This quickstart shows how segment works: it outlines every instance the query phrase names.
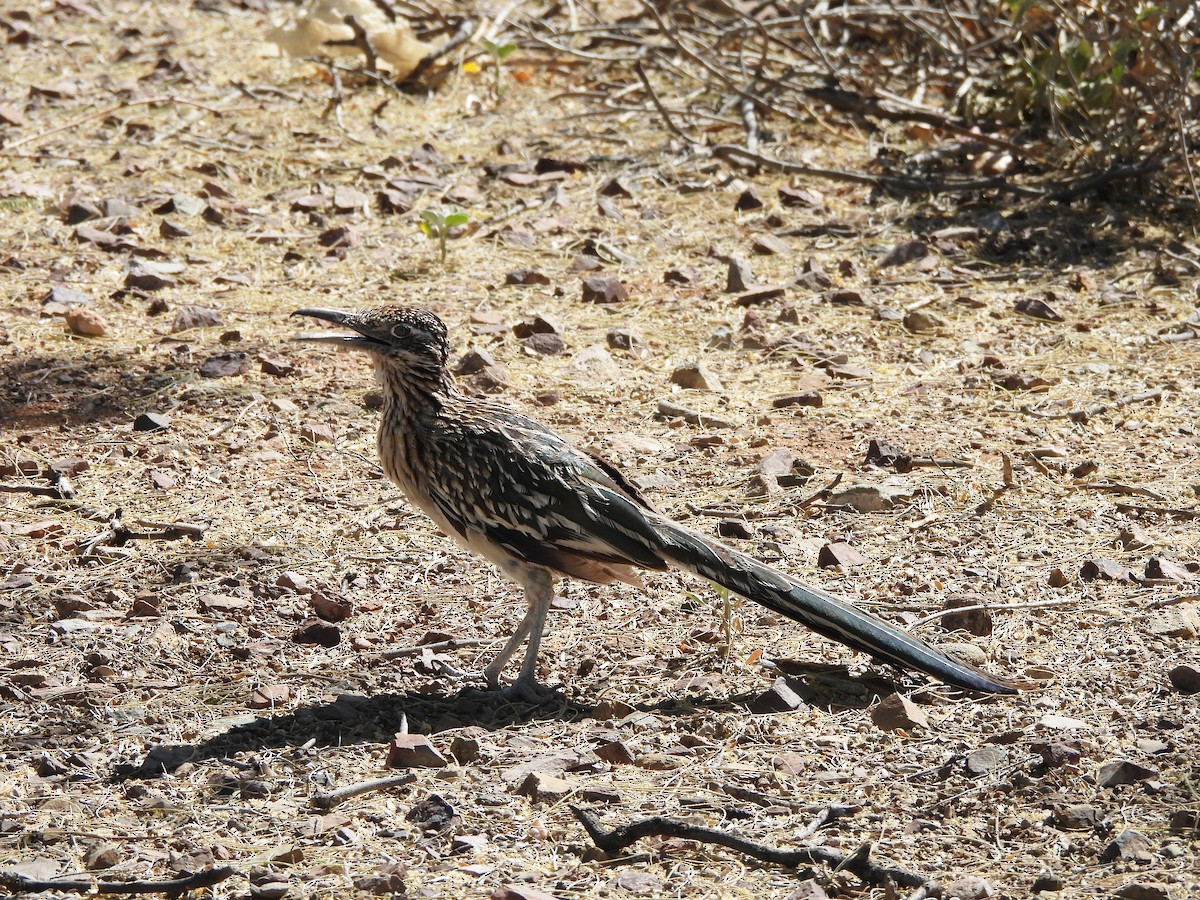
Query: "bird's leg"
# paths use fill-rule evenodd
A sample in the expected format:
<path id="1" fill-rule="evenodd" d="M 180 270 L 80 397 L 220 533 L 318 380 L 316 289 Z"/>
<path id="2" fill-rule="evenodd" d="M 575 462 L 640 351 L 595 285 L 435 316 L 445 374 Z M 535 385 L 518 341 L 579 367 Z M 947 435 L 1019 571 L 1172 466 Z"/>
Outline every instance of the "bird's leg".
<path id="1" fill-rule="evenodd" d="M 554 595 L 553 577 L 544 568 L 520 572 L 520 580 L 524 585 L 528 609 L 518 628 L 500 652 L 483 671 L 488 684 L 494 690 L 500 688 L 500 672 L 522 641 L 528 638 L 528 644 L 519 675 L 515 683 L 504 690 L 504 694 L 531 702 L 544 702 L 552 692 L 538 684 L 536 674 L 537 658 L 549 608 Z"/>

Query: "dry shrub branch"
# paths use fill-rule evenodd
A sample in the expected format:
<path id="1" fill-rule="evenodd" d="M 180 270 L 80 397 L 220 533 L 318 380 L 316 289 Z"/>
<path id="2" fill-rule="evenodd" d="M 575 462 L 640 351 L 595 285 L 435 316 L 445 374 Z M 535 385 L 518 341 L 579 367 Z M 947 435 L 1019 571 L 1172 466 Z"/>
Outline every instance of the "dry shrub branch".
<path id="1" fill-rule="evenodd" d="M 616 116 L 643 109 L 686 145 L 726 148 L 720 155 L 733 162 L 840 180 L 862 180 L 895 194 L 992 191 L 1026 198 L 1067 199 L 1099 189 L 1145 195 L 1148 185 L 1161 195 L 1198 199 L 1187 151 L 1197 142 L 1195 58 L 1200 49 L 1200 30 L 1192 3 L 1151 4 L 1129 0 L 1106 4 L 964 0 L 894 4 L 862 2 L 754 2 L 641 3 L 572 5 L 560 15 L 543 15 L 524 24 L 527 42 L 559 54 L 571 54 L 604 71 L 587 99 Z M 788 156 L 799 132 L 816 124 L 836 129 L 863 124 L 883 144 L 857 173 L 808 167 Z"/>

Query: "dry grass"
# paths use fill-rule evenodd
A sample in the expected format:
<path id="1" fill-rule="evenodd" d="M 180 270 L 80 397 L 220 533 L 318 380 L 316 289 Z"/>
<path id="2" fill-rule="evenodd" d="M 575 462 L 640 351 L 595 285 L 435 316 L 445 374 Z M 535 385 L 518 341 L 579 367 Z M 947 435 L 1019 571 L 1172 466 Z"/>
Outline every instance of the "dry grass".
<path id="1" fill-rule="evenodd" d="M 164 877 L 211 860 L 278 868 L 296 895 L 342 897 L 389 860 L 407 863 L 409 894 L 474 897 L 522 881 L 558 896 L 789 896 L 797 875 L 694 844 L 645 842 L 646 858 L 598 863 L 565 803 L 529 802 L 502 775 L 546 753 L 589 751 L 615 731 L 639 758 L 683 760 L 674 770 L 606 764 L 570 776 L 588 789 L 613 789 L 610 822 L 658 814 L 696 816 L 783 847 L 824 803 L 863 806 L 815 839 L 847 851 L 873 840 L 878 858 L 945 881 L 976 872 L 1007 896 L 1023 896 L 1044 872 L 1063 878 L 1066 896 L 1100 895 L 1135 878 L 1165 883 L 1176 898 L 1197 890 L 1191 837 L 1168 831 L 1171 813 L 1195 807 L 1195 704 L 1166 684 L 1168 670 L 1197 656 L 1194 637 L 1164 635 L 1158 602 L 1195 592 L 1186 585 L 1076 581 L 1085 558 L 1115 557 L 1140 572 L 1148 555 L 1200 560 L 1196 523 L 1150 513 L 1139 519 L 1155 549 L 1119 549 L 1117 535 L 1134 522 L 1118 503 L 1177 509 L 1196 504 L 1196 346 L 1156 336 L 1194 307 L 1196 266 L 1161 257 L 1180 282 L 1164 287 L 1151 252 L 1192 240 L 1165 223 L 1126 221 L 1120 211 L 1081 209 L 1075 218 L 1014 213 L 1015 253 L 989 253 L 987 237 L 943 238 L 934 272 L 878 267 L 888 247 L 918 231 L 984 219 L 987 209 L 870 204 L 859 190 L 831 190 L 817 209 L 777 209 L 773 178 L 752 180 L 769 208 L 739 216 L 726 170 L 662 157 L 634 122 L 592 121 L 552 95 L 576 87 L 583 73 L 510 57 L 531 78 L 495 104 L 488 74 L 459 77 L 426 102 L 395 96 L 371 126 L 383 90 L 346 90 L 342 128 L 321 114 L 330 92 L 318 65 L 260 57 L 261 13 L 119 3 L 101 13 L 56 5 L 35 21 L 36 41 L 6 47 L 2 101 L 28 105 L 28 125 L 5 130 L 3 285 L 0 462 L 82 457 L 76 504 L 5 492 L 0 539 L 6 571 L 34 581 L 0 596 L 0 867 L 45 856 L 63 873 L 84 869 L 92 845 L 115 844 L 115 864 L 100 877 Z M 665 510 L 712 531 L 689 507 L 719 504 L 764 512 L 746 548 L 894 618 L 935 612 L 948 595 L 979 592 L 998 605 L 994 634 L 974 641 L 996 671 L 1051 677 L 1017 699 L 965 701 L 913 681 L 931 726 L 910 734 L 878 731 L 861 681 L 815 682 L 826 701 L 787 715 L 751 716 L 744 705 L 775 678 L 749 657 L 864 662 L 747 604 L 731 660 L 699 637 L 718 627 L 719 602 L 694 581 L 655 575 L 647 591 L 570 585 L 543 650 L 544 676 L 567 687 L 559 707 L 509 708 L 381 652 L 435 632 L 501 638 L 521 614 L 517 590 L 453 548 L 378 477 L 365 363 L 289 343 L 291 309 L 311 305 L 361 306 L 385 300 L 427 305 L 448 320 L 460 346 L 483 345 L 511 372 L 506 398 L 624 466 Z M 810 258 L 869 306 L 834 306 L 806 289 L 788 291 L 797 323 L 778 322 L 779 303 L 761 309 L 772 333 L 800 332 L 873 371 L 871 379 L 829 382 L 821 410 L 773 410 L 770 400 L 814 373 L 782 353 L 706 348 L 717 327 L 742 325 L 709 246 L 744 256 L 771 214 L 816 236 L 789 236 L 792 253 L 752 259 L 760 281 L 787 281 Z M 475 184 L 474 234 L 453 241 L 446 270 L 409 215 L 291 213 L 294 192 L 326 185 L 382 186 L 366 168 L 427 142 L 439 150 L 446 182 Z M 58 208 L 71 196 L 136 204 L 131 240 L 185 264 L 162 316 L 147 316 L 150 297 L 119 295 L 127 256 L 75 241 Z M 788 509 L 840 471 L 849 483 L 883 478 L 860 464 L 871 436 L 971 467 L 911 472 L 915 502 L 887 514 Z M 384 774 L 384 747 L 403 716 L 443 751 L 462 733 L 479 740 L 479 758 L 419 774 L 413 786 L 354 800 L 319 818 L 308 804 L 316 791 Z M 488 220 L 546 189 L 509 186 L 481 174 L 486 162 L 612 154 L 561 183 L 562 203 L 513 214 L 504 223 L 534 236 L 529 248 L 505 243 Z M 71 549 L 120 507 L 128 520 L 212 522 L 202 542 L 135 542 L 85 557 Z M 637 258 L 618 268 L 632 299 L 611 309 L 580 303 L 575 242 L 591 236 Z M 527 353 L 511 334 L 471 336 L 473 313 L 556 317 L 568 349 L 560 358 Z M 791 447 L 818 469 L 810 485 L 767 500 L 744 496 L 756 461 L 775 448 Z M 109 326 L 104 338 L 81 339 L 38 311 L 52 283 L 89 293 Z M 436 792 L 456 809 L 456 833 L 486 835 L 483 851 L 452 856 L 449 835 L 423 835 L 404 818 L 412 804 Z M 224 225 L 173 215 L 192 235 L 163 239 L 154 206 L 215 181 Z M 292 642 L 316 591 L 354 603 L 335 648 Z M 573 358 L 616 326 L 641 332 L 651 349 L 645 360 L 617 353 L 609 376 L 580 373 Z M 657 400 L 667 397 L 736 423 L 716 445 L 696 445 L 704 430 L 657 420 Z M 668 380 L 677 363 L 698 357 L 723 378 L 721 393 L 676 392 Z M 1045 394 L 1011 393 L 991 384 L 983 355 L 1052 382 Z M 623 171 L 639 185 L 618 223 L 597 212 L 596 187 Z M 821 542 L 849 538 L 870 561 L 852 574 L 815 568 Z M 1063 412 L 1158 386 L 1163 396 L 1074 422 L 1021 411 Z M 1124 757 L 1159 771 L 1151 781 L 1108 790 L 1095 782 L 1100 765 Z M 1152 862 L 1100 861 L 1106 843 L 1127 827 L 1149 836 Z M 172 310 L 191 303 L 220 308 L 226 325 L 171 335 Z M 1030 764 L 1032 744 L 1077 739 L 1082 759 L 1047 771 Z M 248 374 L 215 380 L 197 374 L 207 356 L 234 348 L 251 356 Z M 1006 748 L 1010 764 L 979 778 L 965 775 L 960 755 L 993 743 Z M 1043 323 L 1012 312 L 1014 300 L 1050 291 L 1066 323 Z M 943 321 L 921 336 L 873 313 L 916 305 Z M 1051 813 L 1075 803 L 1096 806 L 1101 824 L 1080 833 L 1057 828 Z M 328 258 L 316 235 L 351 222 L 362 240 L 341 259 Z M 1078 480 L 1028 456 L 1046 447 L 1099 470 Z M 549 287 L 505 287 L 505 272 L 527 265 L 550 275 Z M 149 409 L 170 414 L 167 432 L 133 432 L 132 418 Z M 728 795 L 728 784 L 795 802 L 766 809 Z M 602 700 L 648 714 L 623 724 L 592 717 Z M 689 264 L 703 273 L 696 288 L 670 288 L 662 272 Z M 831 158 L 863 151 L 855 134 L 810 149 Z M 148 756 L 181 764 L 160 778 L 129 777 Z M 1015 459 L 1015 487 L 976 512 L 1001 483 L 1002 454 Z M 288 687 L 276 709 L 249 708 L 259 686 Z M 807 759 L 802 775 L 784 775 L 772 763 L 784 751 Z M 205 611 L 209 593 L 250 601 L 226 614 Z M 291 378 L 259 372 L 261 355 L 295 363 Z M 65 79 L 77 84 L 71 97 L 25 94 Z M 305 424 L 332 425 L 334 443 L 304 441 Z M 487 650 L 450 653 L 454 665 L 477 670 Z M 1100 481 L 1152 490 L 1153 498 L 1097 490 Z M 688 673 L 721 676 L 697 692 L 678 686 Z M 158 616 L 129 615 L 140 594 L 159 604 Z M 1079 718 L 1077 729 L 1047 727 L 1045 715 Z M 285 571 L 304 576 L 308 591 L 279 586 Z M 161 55 L 183 67 L 148 81 Z M 213 889 L 219 897 L 245 892 L 238 878 Z M 248 239 L 268 231 L 289 235 L 276 244 Z M 708 181 L 707 189 L 681 194 L 682 181 Z M 130 106 L 149 95 L 176 102 Z M 1071 583 L 1049 587 L 1054 567 Z M 1001 609 L 1046 600 L 1060 606 Z"/>

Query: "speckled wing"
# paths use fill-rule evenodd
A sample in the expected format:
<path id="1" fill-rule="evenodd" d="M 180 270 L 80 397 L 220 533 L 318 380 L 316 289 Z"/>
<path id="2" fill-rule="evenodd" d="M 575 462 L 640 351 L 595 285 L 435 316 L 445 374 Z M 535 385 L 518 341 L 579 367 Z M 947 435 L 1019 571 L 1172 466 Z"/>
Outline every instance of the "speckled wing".
<path id="1" fill-rule="evenodd" d="M 481 535 L 524 561 L 574 575 L 581 575 L 579 560 L 662 570 L 668 565 L 654 547 L 659 539 L 645 518 L 641 498 L 627 490 L 622 479 L 533 420 L 495 406 L 484 417 L 453 416 L 440 423 L 426 449 L 430 456 L 425 463 L 435 471 L 427 483 L 430 498 L 461 536 Z"/>

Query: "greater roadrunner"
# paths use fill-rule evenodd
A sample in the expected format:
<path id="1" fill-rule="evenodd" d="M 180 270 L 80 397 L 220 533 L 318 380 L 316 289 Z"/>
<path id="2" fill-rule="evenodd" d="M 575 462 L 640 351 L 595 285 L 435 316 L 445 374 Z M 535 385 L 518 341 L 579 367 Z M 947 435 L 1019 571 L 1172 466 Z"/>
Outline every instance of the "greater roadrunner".
<path id="1" fill-rule="evenodd" d="M 1009 694 L 1014 689 L 818 588 L 806 586 L 733 549 L 684 528 L 655 511 L 613 465 L 577 449 L 539 423 L 489 399 L 467 396 L 458 390 L 447 367 L 447 328 L 436 315 L 419 308 L 387 306 L 357 312 L 309 307 L 293 313 L 333 323 L 355 332 L 299 335 L 298 340 L 326 342 L 367 352 L 374 360 L 384 397 L 377 447 L 385 474 L 448 536 L 491 562 L 524 588 L 529 607 L 517 630 L 483 672 L 491 689 L 499 688 L 501 670 L 526 638 L 528 645 L 518 679 L 510 690 L 523 698 L 539 698 L 536 670 L 538 651 L 557 579 L 566 576 L 597 583 L 624 582 L 641 588 L 637 569 L 666 570 L 672 565 L 688 570 L 848 646 L 900 667 L 919 670 L 966 690 Z"/>

